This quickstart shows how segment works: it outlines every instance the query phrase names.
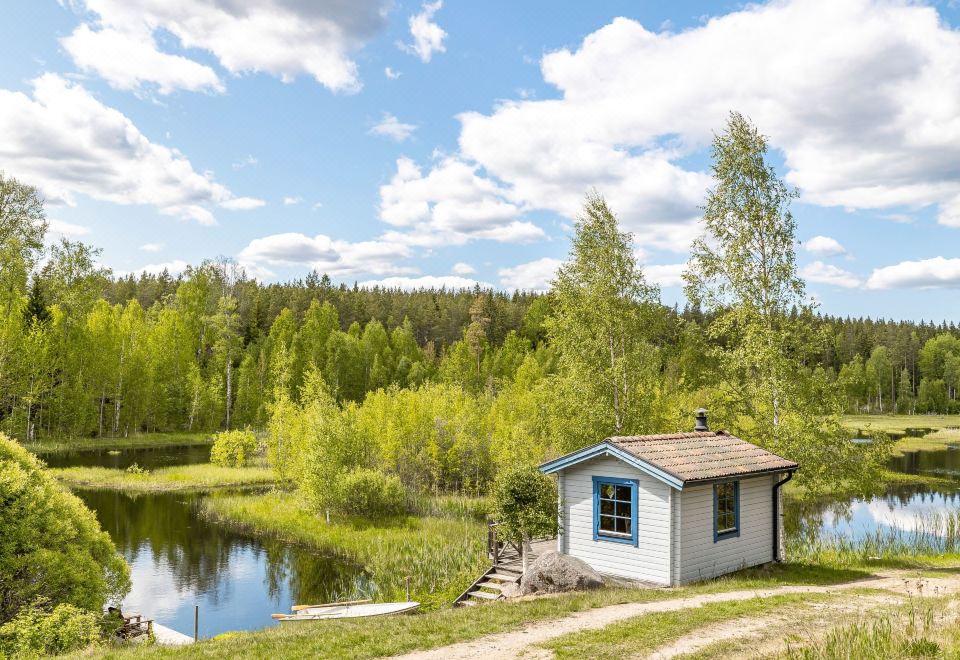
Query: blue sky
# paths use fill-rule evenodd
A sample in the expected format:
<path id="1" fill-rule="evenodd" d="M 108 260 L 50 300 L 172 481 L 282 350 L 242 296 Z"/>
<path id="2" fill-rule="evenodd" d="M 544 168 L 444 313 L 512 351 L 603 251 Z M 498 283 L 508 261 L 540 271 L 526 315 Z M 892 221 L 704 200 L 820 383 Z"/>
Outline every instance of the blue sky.
<path id="1" fill-rule="evenodd" d="M 766 4 L 669 2 L 515 3 L 263 0 L 259 2 L 162 0 L 11 0 L 0 28 L 0 170 L 37 186 L 46 194 L 53 231 L 103 247 L 102 262 L 119 273 L 184 265 L 220 255 L 232 257 L 265 281 L 302 276 L 314 267 L 339 280 L 401 285 L 485 283 L 501 288 L 542 289 L 567 251 L 570 226 L 584 192 L 595 186 L 636 236 L 638 254 L 669 304 L 682 298 L 678 280 L 709 179 L 707 146 L 731 109 L 748 114 L 770 138 L 777 169 L 803 194 L 796 206 L 801 271 L 825 313 L 960 320 L 960 36 L 955 29 L 960 12 L 948 5 L 859 0 L 796 0 Z"/>

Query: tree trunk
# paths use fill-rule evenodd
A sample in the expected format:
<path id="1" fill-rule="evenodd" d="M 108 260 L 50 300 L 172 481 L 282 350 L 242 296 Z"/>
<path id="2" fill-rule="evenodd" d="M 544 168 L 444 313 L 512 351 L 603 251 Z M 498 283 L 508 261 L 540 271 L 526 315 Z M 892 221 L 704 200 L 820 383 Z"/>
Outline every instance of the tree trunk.
<path id="1" fill-rule="evenodd" d="M 105 403 L 105 388 L 103 388 L 100 399 L 99 410 L 99 418 L 98 433 L 98 437 L 103 437 L 103 419 Z"/>
<path id="2" fill-rule="evenodd" d="M 230 431 L 231 418 L 230 420 L 231 412 L 232 388 L 232 359 L 228 350 L 226 370 L 227 371 L 226 394 L 226 429 Z"/>

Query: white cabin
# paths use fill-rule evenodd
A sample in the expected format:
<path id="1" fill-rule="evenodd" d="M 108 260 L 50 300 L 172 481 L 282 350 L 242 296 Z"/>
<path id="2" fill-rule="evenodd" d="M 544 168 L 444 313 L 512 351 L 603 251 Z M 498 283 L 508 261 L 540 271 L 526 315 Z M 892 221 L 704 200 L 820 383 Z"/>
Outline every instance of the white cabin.
<path id="1" fill-rule="evenodd" d="M 558 551 L 581 559 L 600 573 L 660 585 L 679 585 L 782 559 L 782 487 L 799 465 L 722 431 L 707 431 L 705 411 L 700 411 L 695 432 L 644 436 L 610 437 L 599 443 L 541 465 L 542 472 L 558 475 L 559 515 Z"/>

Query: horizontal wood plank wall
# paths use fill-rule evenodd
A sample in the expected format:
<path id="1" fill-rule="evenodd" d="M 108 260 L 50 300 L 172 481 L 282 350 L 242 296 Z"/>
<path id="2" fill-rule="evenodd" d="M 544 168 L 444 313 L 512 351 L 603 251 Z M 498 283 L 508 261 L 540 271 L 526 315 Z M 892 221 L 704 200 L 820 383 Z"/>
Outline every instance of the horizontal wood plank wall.
<path id="1" fill-rule="evenodd" d="M 739 493 L 740 507 L 740 533 L 738 537 L 727 538 L 714 542 L 713 523 L 713 485 L 694 486 L 683 489 L 681 497 L 681 513 L 682 527 L 680 543 L 680 582 L 684 583 L 713 577 L 746 567 L 762 564 L 773 560 L 772 501 L 773 478 L 769 475 L 741 480 Z"/>
<path id="2" fill-rule="evenodd" d="M 564 528 L 564 546 L 569 555 L 582 559 L 600 573 L 651 582 L 665 585 L 670 583 L 670 509 L 669 486 L 632 468 L 616 458 L 601 457 L 565 469 L 562 481 L 562 524 Z M 638 480 L 638 546 L 593 539 L 593 476 L 610 477 Z"/>

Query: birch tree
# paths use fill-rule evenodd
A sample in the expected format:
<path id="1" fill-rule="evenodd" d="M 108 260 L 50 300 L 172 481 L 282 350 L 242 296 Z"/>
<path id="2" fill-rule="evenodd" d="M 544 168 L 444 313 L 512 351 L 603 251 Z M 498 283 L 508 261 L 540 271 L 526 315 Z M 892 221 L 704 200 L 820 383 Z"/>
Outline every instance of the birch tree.
<path id="1" fill-rule="evenodd" d="M 843 401 L 838 387 L 807 367 L 823 339 L 812 327 L 812 308 L 796 266 L 796 224 L 789 206 L 798 193 L 783 183 L 767 160 L 768 140 L 741 114 L 731 113 L 725 130 L 714 138 L 712 151 L 714 186 L 708 193 L 703 216 L 703 235 L 694 240 L 685 277 L 687 298 L 715 318 L 708 327 L 719 369 L 719 381 L 714 389 L 714 417 L 746 438 L 800 462 L 804 468 L 799 475 L 810 491 L 841 481 L 869 480 L 884 462 L 887 448 L 884 443 L 858 447 L 851 444 L 839 421 Z"/>
<path id="2" fill-rule="evenodd" d="M 588 401 L 593 401 L 611 413 L 608 433 L 638 432 L 656 426 L 654 411 L 659 368 L 657 351 L 649 339 L 651 328 L 655 326 L 659 304 L 659 289 L 646 281 L 634 255 L 632 234 L 621 232 L 616 218 L 602 197 L 595 192 L 588 195 L 581 214 L 577 221 L 569 259 L 558 271 L 552 291 L 555 304 L 553 314 L 546 322 L 551 342 L 558 350 L 562 367 Z"/>

